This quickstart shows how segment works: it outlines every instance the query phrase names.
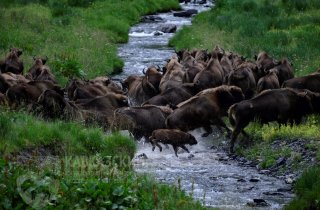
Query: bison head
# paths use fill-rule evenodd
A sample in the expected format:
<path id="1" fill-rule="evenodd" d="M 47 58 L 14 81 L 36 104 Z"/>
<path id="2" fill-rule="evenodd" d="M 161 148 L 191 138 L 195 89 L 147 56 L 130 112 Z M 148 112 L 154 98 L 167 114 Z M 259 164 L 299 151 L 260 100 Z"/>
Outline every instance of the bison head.
<path id="1" fill-rule="evenodd" d="M 189 138 L 188 139 L 188 144 L 190 145 L 194 145 L 198 143 L 195 137 L 192 135 L 188 133 Z"/>

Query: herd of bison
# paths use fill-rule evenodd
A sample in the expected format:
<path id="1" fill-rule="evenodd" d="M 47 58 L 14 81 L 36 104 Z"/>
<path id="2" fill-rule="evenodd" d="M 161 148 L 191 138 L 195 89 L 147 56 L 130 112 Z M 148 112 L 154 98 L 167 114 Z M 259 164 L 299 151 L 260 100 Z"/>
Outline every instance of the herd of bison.
<path id="1" fill-rule="evenodd" d="M 182 50 L 173 54 L 163 67 L 151 66 L 143 70 L 143 76 L 132 75 L 119 82 L 104 76 L 89 80 L 77 78 L 70 78 L 65 88 L 59 85 L 54 75 L 46 64 L 47 58 L 33 57 L 34 63 L 24 74 L 24 67 L 21 57 L 23 51 L 17 48 L 12 48 L 3 60 L 0 60 L 0 104 L 11 109 L 24 109 L 46 119 L 55 119 L 72 120 L 92 124 L 97 124 L 108 130 L 128 130 L 137 140 L 143 137 L 152 144 L 152 150 L 156 146 L 163 150 L 159 143 L 172 145 L 176 155 L 179 147 L 189 152 L 185 144 L 195 145 L 198 141 L 188 131 L 198 128 L 203 128 L 205 132 L 201 136 L 207 136 L 213 132 L 211 126 L 215 125 L 222 133 L 224 129 L 231 139 L 229 152 L 233 152 L 235 141 L 240 133 L 248 137 L 244 130 L 249 123 L 255 120 L 262 124 L 275 121 L 281 124 L 299 124 L 305 116 L 314 113 L 320 113 L 320 69 L 311 74 L 301 77 L 294 77 L 294 73 L 291 63 L 286 59 L 278 60 L 269 56 L 266 52 L 261 52 L 255 57 L 255 61 L 248 60 L 242 56 L 232 52 L 228 52 L 217 46 L 210 52 L 203 50 Z M 228 128 L 222 118 L 227 115 L 233 129 Z"/>

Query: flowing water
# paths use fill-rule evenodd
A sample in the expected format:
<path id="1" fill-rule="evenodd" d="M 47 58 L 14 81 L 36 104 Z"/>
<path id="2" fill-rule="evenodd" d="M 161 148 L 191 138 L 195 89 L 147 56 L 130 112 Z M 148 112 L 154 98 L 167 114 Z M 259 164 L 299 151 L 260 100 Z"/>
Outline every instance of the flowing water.
<path id="1" fill-rule="evenodd" d="M 178 153 L 179 157 L 176 157 L 171 146 L 160 153 L 157 147 L 153 153 L 149 144 L 138 143 L 137 157 L 133 161 L 135 169 L 137 172 L 150 174 L 160 181 L 171 184 L 180 185 L 182 189 L 207 206 L 223 209 L 279 209 L 293 197 L 292 193 L 285 190 L 292 186 L 286 184 L 283 179 L 267 176 L 259 173 L 255 168 L 240 166 L 223 152 L 211 148 L 215 142 L 223 142 L 226 144 L 228 140 L 218 137 L 218 133 L 205 138 L 201 137 L 201 129 L 190 132 L 198 139 L 198 144 L 193 146 L 187 146 L 191 152 L 190 154 L 185 152 Z M 176 24 L 178 29 L 186 25 L 191 25 L 191 18 L 174 17 L 172 12 L 155 15 L 162 18 L 163 22 L 140 23 L 132 27 L 129 34 L 129 42 L 119 46 L 119 56 L 125 61 L 124 72 L 114 77 L 122 79 L 130 75 L 141 75 L 144 68 L 153 65 L 158 65 L 162 67 L 166 59 L 170 58 L 174 51 L 173 49 L 168 47 L 168 40 L 174 35 L 167 33 L 157 36 L 154 35 L 162 24 Z M 265 207 L 251 207 L 246 203 L 254 201 L 252 199 L 264 199 L 269 205 Z M 200 12 L 208 9 L 208 5 L 181 4 L 184 9 L 196 9 Z"/>

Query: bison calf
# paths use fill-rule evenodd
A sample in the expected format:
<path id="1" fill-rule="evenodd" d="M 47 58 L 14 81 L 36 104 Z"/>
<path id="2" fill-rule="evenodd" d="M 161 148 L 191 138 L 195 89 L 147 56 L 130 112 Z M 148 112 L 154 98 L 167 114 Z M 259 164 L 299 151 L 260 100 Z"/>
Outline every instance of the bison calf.
<path id="1" fill-rule="evenodd" d="M 148 137 L 152 145 L 152 151 L 154 151 L 156 145 L 158 147 L 161 152 L 162 148 L 159 144 L 159 142 L 165 144 L 171 144 L 175 152 L 175 155 L 178 157 L 177 153 L 178 149 L 178 147 L 180 147 L 189 153 L 189 151 L 185 146 L 185 144 L 193 145 L 198 143 L 197 142 L 194 136 L 188 133 L 181 131 L 177 129 L 157 129 L 152 132 L 152 136 Z"/>

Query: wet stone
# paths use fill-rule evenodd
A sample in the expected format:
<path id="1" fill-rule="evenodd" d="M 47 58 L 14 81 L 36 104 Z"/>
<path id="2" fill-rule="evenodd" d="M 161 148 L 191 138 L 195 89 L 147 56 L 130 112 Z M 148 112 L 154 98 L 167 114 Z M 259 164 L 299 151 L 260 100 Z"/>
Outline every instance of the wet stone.
<path id="1" fill-rule="evenodd" d="M 140 159 L 148 159 L 147 155 L 144 153 L 143 153 L 139 155 L 135 158 Z"/>
<path id="2" fill-rule="evenodd" d="M 247 205 L 253 207 L 265 207 L 271 205 L 269 204 L 263 199 L 253 199 L 253 202 L 248 202 Z"/>
<path id="3" fill-rule="evenodd" d="M 251 182 L 259 182 L 261 180 L 257 178 L 252 178 L 248 181 Z"/>
<path id="4" fill-rule="evenodd" d="M 282 196 L 285 194 L 278 192 L 263 192 L 264 195 L 279 196 L 278 195 Z"/>

